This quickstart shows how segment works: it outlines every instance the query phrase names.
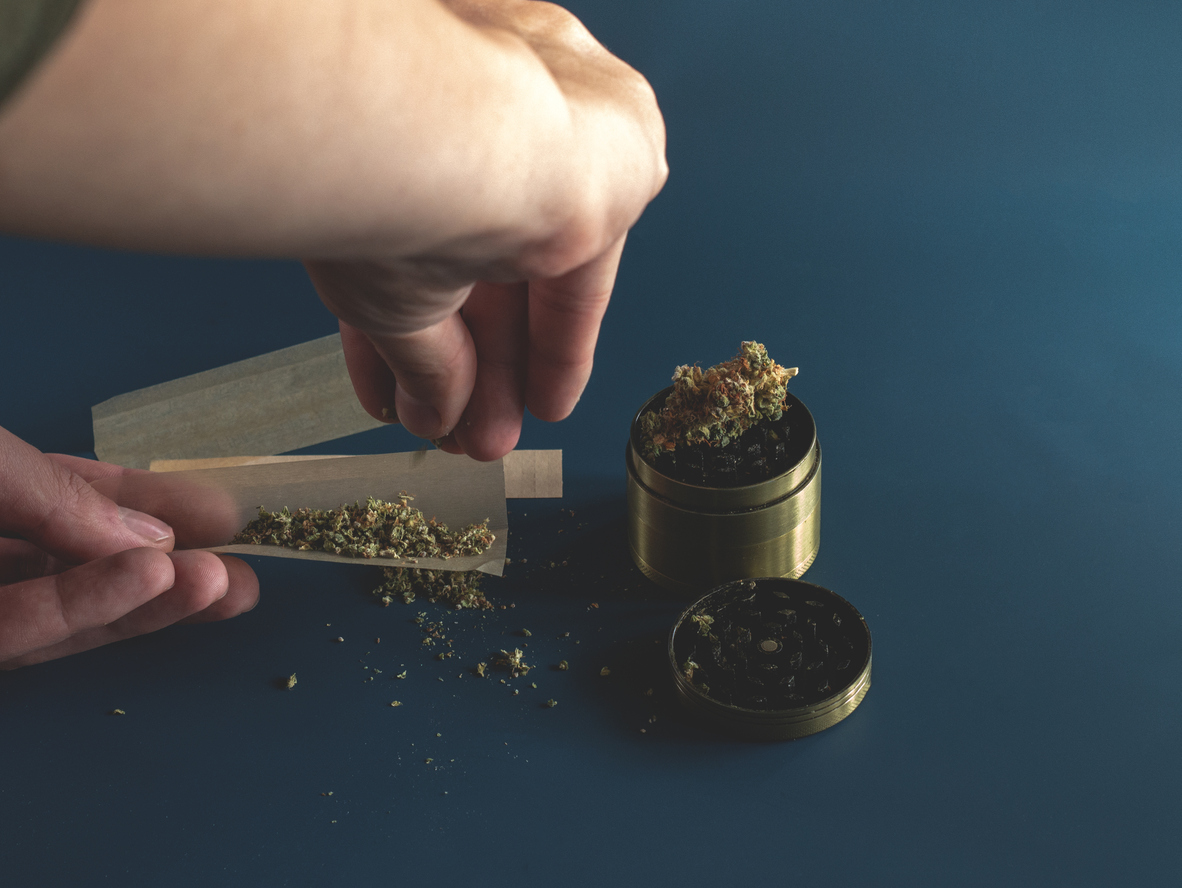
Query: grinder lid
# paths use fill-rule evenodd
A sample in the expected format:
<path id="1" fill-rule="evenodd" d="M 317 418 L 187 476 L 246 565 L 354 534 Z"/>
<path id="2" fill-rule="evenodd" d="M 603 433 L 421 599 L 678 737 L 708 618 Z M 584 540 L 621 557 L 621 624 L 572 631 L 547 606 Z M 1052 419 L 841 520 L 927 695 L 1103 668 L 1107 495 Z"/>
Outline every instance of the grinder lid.
<path id="1" fill-rule="evenodd" d="M 777 577 L 736 580 L 715 588 L 684 611 L 669 634 L 668 659 L 680 700 L 694 713 L 730 731 L 752 739 L 792 739 L 821 731 L 844 719 L 860 704 L 870 686 L 872 638 L 863 616 L 846 600 L 828 589 L 803 581 Z"/>

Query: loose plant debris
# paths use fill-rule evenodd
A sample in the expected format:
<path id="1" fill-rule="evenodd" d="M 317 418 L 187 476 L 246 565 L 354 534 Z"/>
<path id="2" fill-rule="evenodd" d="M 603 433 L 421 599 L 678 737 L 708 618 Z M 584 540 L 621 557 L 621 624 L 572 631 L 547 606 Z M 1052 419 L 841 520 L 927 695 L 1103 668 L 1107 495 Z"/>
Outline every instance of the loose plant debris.
<path id="1" fill-rule="evenodd" d="M 297 683 L 297 677 L 296 673 L 292 673 L 289 677 L 286 682 L 286 688 L 289 690 L 293 689 Z"/>
<path id="2" fill-rule="evenodd" d="M 796 368 L 786 368 L 773 361 L 761 343 L 743 342 L 735 358 L 704 370 L 697 365 L 682 365 L 673 372 L 673 386 L 663 405 L 639 416 L 638 430 L 641 454 L 661 472 L 684 482 L 724 486 L 761 480 L 782 469 L 790 427 L 785 404 L 788 381 L 799 372 Z"/>
<path id="3" fill-rule="evenodd" d="M 514 649 L 511 653 L 502 649 L 499 655 L 494 655 L 493 660 L 494 666 L 508 670 L 510 679 L 528 674 L 532 667 L 524 662 L 524 652 L 520 649 Z"/>
<path id="4" fill-rule="evenodd" d="M 404 491 L 394 503 L 368 497 L 364 505 L 358 503 L 325 510 L 298 508 L 293 512 L 287 507 L 278 512 L 270 512 L 260 506 L 259 515 L 234 537 L 233 542 L 254 545 L 273 545 L 305 551 L 319 551 L 359 558 L 389 557 L 409 559 L 426 558 L 447 558 L 480 554 L 487 550 L 495 538 L 488 528 L 488 520 L 453 531 L 433 518 L 427 520 L 421 511 L 409 505 L 413 497 Z"/>
<path id="5" fill-rule="evenodd" d="M 478 571 L 448 571 L 414 568 L 382 567 L 383 583 L 372 592 L 387 607 L 397 598 L 408 604 L 420 598 L 455 609 L 491 609 L 495 606 L 489 601 L 482 590 L 484 574 Z"/>

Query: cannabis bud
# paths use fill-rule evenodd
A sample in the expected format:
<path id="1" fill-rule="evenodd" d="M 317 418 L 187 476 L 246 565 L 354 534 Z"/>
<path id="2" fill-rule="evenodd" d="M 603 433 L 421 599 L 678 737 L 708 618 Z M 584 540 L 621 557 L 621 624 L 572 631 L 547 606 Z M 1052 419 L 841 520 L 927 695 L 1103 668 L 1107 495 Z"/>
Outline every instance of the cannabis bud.
<path id="1" fill-rule="evenodd" d="M 788 381 L 799 372 L 797 368 L 785 368 L 769 358 L 765 345 L 745 340 L 734 358 L 703 371 L 697 364 L 676 367 L 672 377 L 674 385 L 662 409 L 641 415 L 638 425 L 644 454 L 650 459 L 683 446 L 701 444 L 713 447 L 726 447 L 731 441 L 762 420 L 778 421 L 782 414 Z"/>

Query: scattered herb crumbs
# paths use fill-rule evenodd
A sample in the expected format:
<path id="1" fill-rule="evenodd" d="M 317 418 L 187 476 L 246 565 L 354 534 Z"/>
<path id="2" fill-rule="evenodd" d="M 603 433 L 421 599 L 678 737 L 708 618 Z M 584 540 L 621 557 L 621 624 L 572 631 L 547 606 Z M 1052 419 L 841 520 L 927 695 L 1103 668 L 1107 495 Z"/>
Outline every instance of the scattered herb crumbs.
<path id="1" fill-rule="evenodd" d="M 569 668 L 569 663 L 565 660 L 561 660 L 556 667 L 560 671 L 567 671 Z"/>
<path id="2" fill-rule="evenodd" d="M 337 637 L 332 640 L 337 643 L 341 643 L 344 642 L 344 638 L 340 636 Z"/>
<path id="3" fill-rule="evenodd" d="M 490 609 L 494 606 L 488 601 L 481 588 L 483 575 L 480 571 L 446 571 L 414 568 L 384 567 L 382 571 L 384 579 L 381 585 L 372 592 L 387 607 L 397 598 L 408 604 L 421 597 L 428 601 L 456 609 Z"/>
<path id="4" fill-rule="evenodd" d="M 522 629 L 520 634 L 524 637 L 531 637 L 532 633 L 527 629 Z"/>
<path id="5" fill-rule="evenodd" d="M 399 707 L 403 705 L 401 701 L 397 700 L 395 700 L 388 704 L 392 707 Z"/>
<path id="6" fill-rule="evenodd" d="M 292 689 L 296 686 L 297 682 L 297 677 L 296 673 L 292 673 L 288 678 L 286 684 L 287 689 Z"/>
<path id="7" fill-rule="evenodd" d="M 487 664 L 483 662 L 479 662 L 473 671 L 479 677 L 483 678 L 487 677 L 486 674 Z"/>
<path id="8" fill-rule="evenodd" d="M 452 532 L 446 525 L 425 517 L 422 512 L 409 505 L 413 497 L 403 491 L 394 503 L 370 497 L 363 506 L 360 502 L 326 510 L 299 508 L 293 512 L 287 507 L 273 513 L 260 506 L 258 516 L 234 537 L 233 542 L 257 545 L 273 545 L 305 551 L 325 551 L 333 554 L 364 558 L 389 557 L 410 559 L 431 557 L 444 558 L 481 554 L 494 542 L 487 521 Z"/>
<path id="9" fill-rule="evenodd" d="M 599 675 L 603 677 L 609 676 L 611 672 L 610 668 L 604 667 L 599 671 Z"/>
<path id="10" fill-rule="evenodd" d="M 546 700 L 542 705 L 548 708 L 553 708 L 557 706 L 557 702 L 555 698 L 551 698 Z"/>
<path id="11" fill-rule="evenodd" d="M 119 716 L 126 715 L 126 712 L 122 709 L 117 708 L 111 711 L 109 715 L 117 715 Z"/>
<path id="12" fill-rule="evenodd" d="M 526 675 L 532 667 L 525 663 L 523 659 L 524 654 L 521 649 L 515 648 L 512 653 L 501 649 L 500 656 L 494 657 L 494 665 L 508 669 L 511 678 Z"/>
<path id="13" fill-rule="evenodd" d="M 395 679 L 405 679 L 407 676 L 407 670 L 404 669 L 402 672 L 395 675 Z"/>

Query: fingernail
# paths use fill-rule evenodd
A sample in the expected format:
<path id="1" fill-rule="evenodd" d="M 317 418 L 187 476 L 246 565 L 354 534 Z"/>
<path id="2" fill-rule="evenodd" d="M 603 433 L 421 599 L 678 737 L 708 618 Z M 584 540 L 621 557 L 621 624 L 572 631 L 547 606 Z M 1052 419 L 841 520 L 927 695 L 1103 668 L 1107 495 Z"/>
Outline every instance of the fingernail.
<path id="1" fill-rule="evenodd" d="M 419 437 L 431 439 L 441 437 L 447 433 L 441 428 L 442 424 L 439 412 L 431 405 L 424 403 L 410 403 L 404 402 L 400 404 L 398 413 L 399 419 L 404 427 L 413 434 Z"/>
<path id="2" fill-rule="evenodd" d="M 173 536 L 173 532 L 170 526 L 150 515 L 123 507 L 119 507 L 119 514 L 126 527 L 134 533 L 143 538 L 152 542 L 162 542 Z"/>

